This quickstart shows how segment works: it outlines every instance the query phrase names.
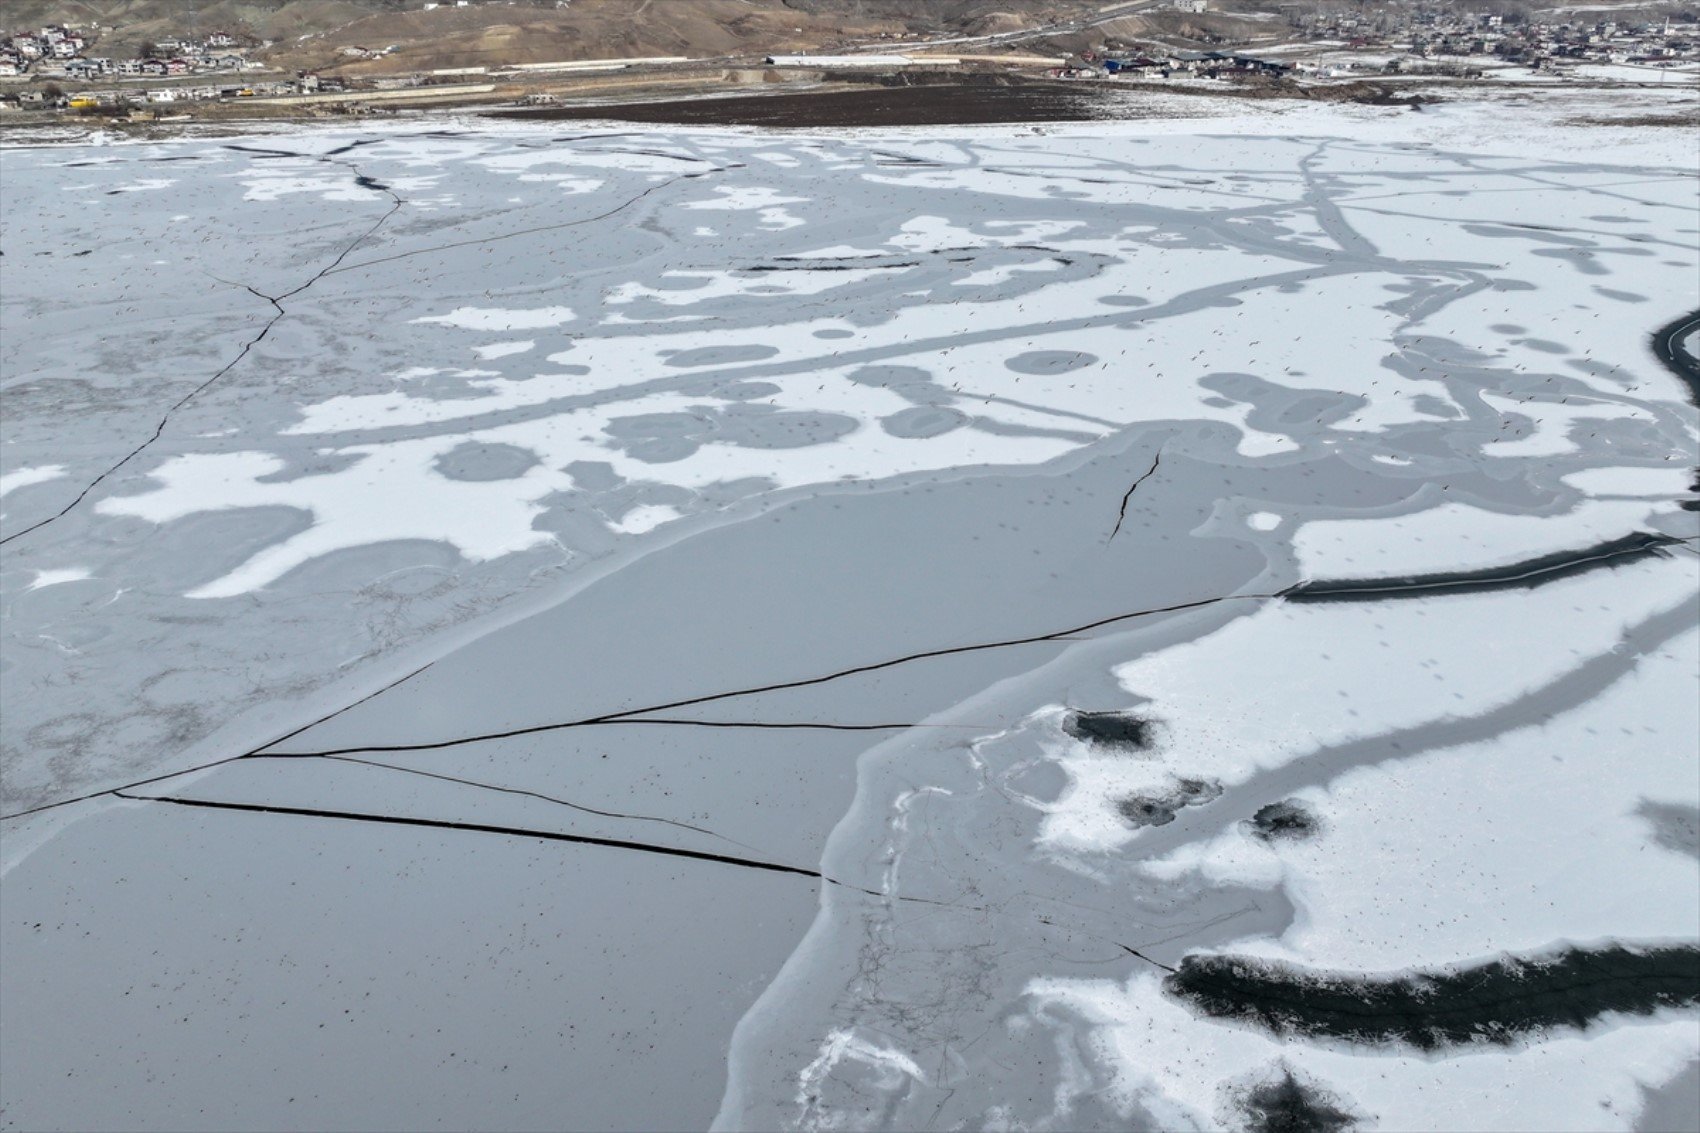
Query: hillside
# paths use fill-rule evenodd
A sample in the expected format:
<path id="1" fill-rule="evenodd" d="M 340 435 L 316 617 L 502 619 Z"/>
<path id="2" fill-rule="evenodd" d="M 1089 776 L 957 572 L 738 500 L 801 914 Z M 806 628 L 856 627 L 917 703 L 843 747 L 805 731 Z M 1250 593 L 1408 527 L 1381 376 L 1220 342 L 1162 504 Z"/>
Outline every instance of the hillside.
<path id="1" fill-rule="evenodd" d="M 163 0 L 9 0 L 3 17 L 6 27 L 66 22 L 98 30 L 101 54 L 124 55 L 143 43 L 172 36 L 222 30 L 268 44 L 257 55 L 279 66 L 294 69 L 344 68 L 360 73 L 610 57 L 681 55 L 703 57 L 823 49 L 850 40 L 1007 32 L 1083 14 L 1101 6 L 1084 0 L 864 0 L 573 0 L 564 8 L 549 0 L 510 0 L 426 9 L 422 0 L 220 0 L 197 4 Z M 350 66 L 342 49 L 355 46 L 378 50 L 394 48 L 389 58 Z"/>

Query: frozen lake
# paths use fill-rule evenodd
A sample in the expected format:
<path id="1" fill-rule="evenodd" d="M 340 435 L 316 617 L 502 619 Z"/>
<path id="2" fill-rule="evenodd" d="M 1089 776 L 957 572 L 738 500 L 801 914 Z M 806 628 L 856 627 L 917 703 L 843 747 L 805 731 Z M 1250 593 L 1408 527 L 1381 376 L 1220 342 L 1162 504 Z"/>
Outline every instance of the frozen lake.
<path id="1" fill-rule="evenodd" d="M 94 141 L 8 150 L 0 299 L 4 923 L 0 923 L 0 1112 L 10 1128 L 1282 1128 L 1663 1128 L 1700 1103 L 1700 512 L 1696 511 L 1700 186 L 1688 131 L 1587 124 L 1693 96 L 1640 91 L 1427 107 L 1302 106 L 1070 125 L 790 131 L 428 119 L 150 142 Z"/>

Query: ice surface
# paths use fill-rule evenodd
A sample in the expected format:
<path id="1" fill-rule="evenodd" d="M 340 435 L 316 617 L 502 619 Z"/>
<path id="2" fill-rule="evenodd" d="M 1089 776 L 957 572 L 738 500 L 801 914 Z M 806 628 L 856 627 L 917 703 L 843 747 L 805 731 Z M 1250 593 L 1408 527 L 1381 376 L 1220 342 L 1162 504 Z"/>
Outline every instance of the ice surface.
<path id="1" fill-rule="evenodd" d="M 1700 637 L 1689 631 L 1648 656 L 1634 674 L 1581 709 L 1488 742 L 1457 746 L 1393 764 L 1360 768 L 1295 796 L 1318 816 L 1325 834 L 1310 840 L 1262 840 L 1239 828 L 1147 866 L 1168 877 L 1197 868 L 1216 883 L 1243 881 L 1284 887 L 1301 910 L 1296 924 L 1278 940 L 1248 943 L 1244 950 L 1325 968 L 1380 971 L 1490 955 L 1499 950 L 1534 952 L 1558 940 L 1586 941 L 1607 935 L 1645 941 L 1690 939 L 1700 918 L 1700 880 L 1694 855 L 1648 850 L 1649 806 L 1695 809 L 1700 797 L 1686 740 L 1700 724 L 1700 709 L 1689 694 L 1700 675 Z M 1647 705 L 1670 706 L 1653 722 L 1643 720 Z M 1391 846 L 1424 846 L 1422 854 L 1390 853 Z M 1431 833 L 1437 823 L 1449 829 L 1443 838 Z"/>
<path id="2" fill-rule="evenodd" d="M 1532 99 L 1384 107 L 1151 96 L 1190 115 L 1062 125 L 793 133 L 414 120 L 9 150 L 0 326 L 5 383 L 5 813 L 219 761 L 287 737 L 286 753 L 402 746 L 370 766 L 323 756 L 244 760 L 142 789 L 226 804 L 357 810 L 759 855 L 804 875 L 479 832 L 118 802 L 109 795 L 6 824 L 7 938 L 4 1106 L 21 1125 L 156 1127 L 315 1125 L 690 1126 L 757 1127 L 1177 1127 L 1229 1124 L 1228 1096 L 1284 1066 L 1384 1127 L 1620 1127 L 1693 1057 L 1693 1013 L 1626 1019 L 1435 1058 L 1291 1041 L 1204 1019 L 1161 990 L 1157 965 L 1215 951 L 1379 971 L 1618 939 L 1696 941 L 1694 668 L 1696 419 L 1685 389 L 1648 349 L 1649 333 L 1699 305 L 1691 141 L 1680 131 L 1580 124 L 1683 108 L 1687 92 L 1552 90 Z M 1334 604 L 1282 601 L 1298 580 L 1445 574 L 1578 551 L 1643 531 L 1677 540 L 1658 553 L 1531 587 Z M 1147 746 L 1088 744 L 1069 731 L 1079 710 L 1146 719 Z M 1257 816 L 1285 804 L 1309 815 L 1308 838 L 1265 838 Z M 662 703 L 640 723 L 604 716 Z"/>
<path id="3" fill-rule="evenodd" d="M 1690 561 L 1640 564 L 1554 583 L 1517 595 L 1483 594 L 1401 602 L 1266 607 L 1203 638 L 1135 660 L 1115 670 L 1119 683 L 1142 702 L 1142 711 L 1164 722 L 1165 737 L 1153 758 L 1133 759 L 1081 745 L 1058 757 L 1071 782 L 1041 827 L 1040 845 L 1062 851 L 1110 851 L 1143 835 L 1119 816 L 1114 801 L 1188 779 L 1228 785 L 1364 737 L 1408 729 L 1432 719 L 1482 716 L 1558 679 L 1587 657 L 1610 651 L 1627 625 L 1686 602 L 1700 581 L 1700 573 Z M 1458 626 L 1490 622 L 1497 628 L 1492 641 L 1458 633 Z"/>

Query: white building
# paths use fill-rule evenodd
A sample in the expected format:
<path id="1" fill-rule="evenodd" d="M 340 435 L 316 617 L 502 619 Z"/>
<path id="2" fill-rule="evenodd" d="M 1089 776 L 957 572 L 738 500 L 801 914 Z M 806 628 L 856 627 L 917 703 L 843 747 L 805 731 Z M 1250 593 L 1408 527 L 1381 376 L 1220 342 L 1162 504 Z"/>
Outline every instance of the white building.
<path id="1" fill-rule="evenodd" d="M 766 65 L 781 67 L 829 68 L 859 68 L 904 66 L 912 64 L 913 60 L 907 55 L 890 55 L 861 54 L 857 55 L 770 55 L 765 58 Z"/>

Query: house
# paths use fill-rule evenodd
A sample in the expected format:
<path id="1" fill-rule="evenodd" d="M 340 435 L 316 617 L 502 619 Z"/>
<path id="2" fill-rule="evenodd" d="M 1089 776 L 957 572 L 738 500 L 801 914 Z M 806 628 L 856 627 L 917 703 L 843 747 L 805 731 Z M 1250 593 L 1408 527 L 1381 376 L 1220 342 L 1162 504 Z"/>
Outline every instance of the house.
<path id="1" fill-rule="evenodd" d="M 154 59 L 149 59 L 140 62 L 135 73 L 146 75 L 162 77 L 170 73 L 166 62 Z"/>
<path id="2" fill-rule="evenodd" d="M 1102 61 L 1102 66 L 1105 73 L 1111 75 L 1121 74 L 1130 75 L 1161 68 L 1162 64 L 1157 61 L 1144 56 L 1132 56 L 1134 57 L 1107 58 Z"/>
<path id="3" fill-rule="evenodd" d="M 8 59 L 0 59 L 0 77 L 9 77 L 16 76 L 22 73 L 20 65 L 16 60 Z"/>
<path id="4" fill-rule="evenodd" d="M 174 58 L 166 61 L 166 73 L 170 75 L 178 75 L 187 74 L 190 69 L 190 64 L 185 60 L 181 58 Z"/>

